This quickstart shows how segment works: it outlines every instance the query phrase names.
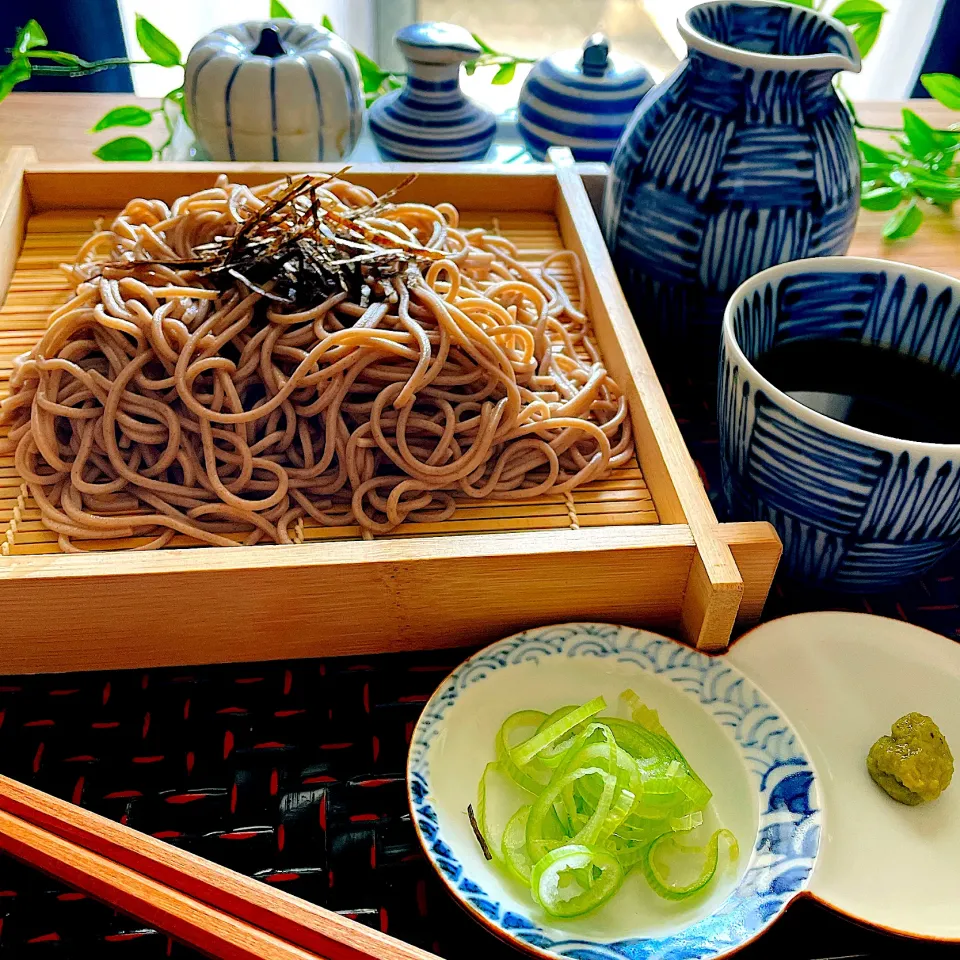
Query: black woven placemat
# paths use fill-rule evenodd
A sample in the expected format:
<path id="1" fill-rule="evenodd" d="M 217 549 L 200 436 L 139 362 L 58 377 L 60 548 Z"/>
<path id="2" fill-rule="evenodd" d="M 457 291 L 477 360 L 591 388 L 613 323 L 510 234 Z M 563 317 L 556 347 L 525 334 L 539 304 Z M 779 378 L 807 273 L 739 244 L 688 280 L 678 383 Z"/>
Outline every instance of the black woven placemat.
<path id="1" fill-rule="evenodd" d="M 443 653 L 222 667 L 0 678 L 0 772 L 49 792 L 450 958 L 516 956 L 457 909 L 420 853 L 406 802 L 403 773 L 409 735 L 425 700 L 463 653 Z M 5 857 L 0 860 L 0 954 L 15 956 L 181 956 L 190 953 L 148 929 Z M 743 957 L 884 956 L 892 941 L 852 926 L 811 903 L 800 903 Z"/>
<path id="2" fill-rule="evenodd" d="M 0 772 L 455 960 L 498 960 L 518 956 L 459 910 L 421 855 L 405 799 L 404 766 L 412 728 L 428 696 L 467 651 L 436 653 L 35 677 L 0 677 Z M 124 955 L 138 958 L 195 956 L 190 950 L 8 858 L 0 856 L 0 956 L 97 958 Z M 957 956 L 957 947 L 910 943 L 856 927 L 811 901 L 799 901 L 759 941 L 738 955 L 746 960 Z M 954 554 L 933 575 L 894 594 L 872 599 L 814 593 L 778 582 L 767 608 L 767 618 L 807 609 L 855 609 L 902 617 L 954 637 L 960 634 L 957 588 L 960 556 Z M 717 490 L 716 434 L 707 393 L 687 384 L 672 397 L 683 431 L 712 496 Z"/>

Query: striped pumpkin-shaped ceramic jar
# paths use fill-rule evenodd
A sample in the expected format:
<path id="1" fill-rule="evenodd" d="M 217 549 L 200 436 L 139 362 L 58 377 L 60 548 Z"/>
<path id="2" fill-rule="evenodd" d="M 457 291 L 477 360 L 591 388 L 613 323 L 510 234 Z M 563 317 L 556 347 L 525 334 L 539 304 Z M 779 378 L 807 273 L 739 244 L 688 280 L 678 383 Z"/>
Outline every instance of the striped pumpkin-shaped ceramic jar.
<path id="1" fill-rule="evenodd" d="M 608 40 L 601 34 L 595 34 L 586 41 L 582 51 L 570 50 L 559 52 L 536 62 L 526 79 L 519 97 L 518 128 L 530 153 L 538 160 L 544 160 L 549 146 L 568 146 L 579 161 L 609 161 L 633 111 L 644 95 L 653 85 L 653 80 L 646 68 L 636 61 L 610 53 Z"/>
<path id="2" fill-rule="evenodd" d="M 381 154 L 386 159 L 439 161 L 482 160 L 494 139 L 497 122 L 492 112 L 465 96 L 459 85 L 460 63 L 479 57 L 481 50 L 468 31 L 453 24 L 431 22 L 409 25 L 396 34 L 396 43 L 408 64 L 406 83 L 403 88 L 378 99 L 370 108 L 369 125 Z"/>
<path id="3" fill-rule="evenodd" d="M 201 39 L 188 55 L 184 85 L 189 122 L 203 151 L 213 160 L 280 161 L 312 162 L 341 159 L 353 150 L 362 129 L 363 102 L 356 56 L 344 40 L 324 29 L 286 19 L 251 21 L 220 28 Z"/>

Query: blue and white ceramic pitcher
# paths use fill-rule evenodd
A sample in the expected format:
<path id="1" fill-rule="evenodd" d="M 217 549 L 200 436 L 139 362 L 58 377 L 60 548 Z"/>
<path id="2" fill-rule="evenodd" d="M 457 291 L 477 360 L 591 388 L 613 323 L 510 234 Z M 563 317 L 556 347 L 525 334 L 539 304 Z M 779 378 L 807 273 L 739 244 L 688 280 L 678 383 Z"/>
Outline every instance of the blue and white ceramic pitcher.
<path id="1" fill-rule="evenodd" d="M 715 370 L 722 314 L 729 295 L 743 280 L 774 264 L 803 257 L 844 254 L 851 240 L 859 203 L 859 159 L 851 121 L 831 82 L 838 72 L 861 68 L 856 42 L 843 24 L 814 10 L 767 0 L 715 0 L 695 6 L 677 23 L 689 53 L 674 74 L 647 95 L 636 110 L 615 155 L 605 195 L 603 215 L 606 238 L 635 317 L 659 369 Z"/>

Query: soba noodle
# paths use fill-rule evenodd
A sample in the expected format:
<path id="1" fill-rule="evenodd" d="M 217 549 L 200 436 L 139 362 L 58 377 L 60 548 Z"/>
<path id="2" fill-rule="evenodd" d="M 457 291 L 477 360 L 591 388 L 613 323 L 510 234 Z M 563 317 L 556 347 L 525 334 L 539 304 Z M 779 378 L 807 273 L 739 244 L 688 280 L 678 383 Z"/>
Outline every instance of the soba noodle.
<path id="1" fill-rule="evenodd" d="M 165 546 L 178 534 L 212 545 L 292 542 L 300 520 L 336 527 L 357 523 L 366 535 L 389 532 L 405 521 L 442 521 L 467 499 L 517 500 L 570 491 L 633 456 L 626 400 L 602 364 L 585 315 L 574 305 L 554 273 L 563 266 L 583 284 L 576 255 L 555 252 L 536 266 L 523 262 L 512 242 L 479 229 L 459 229 L 457 210 L 449 204 L 381 203 L 372 191 L 337 178 L 316 187 L 315 196 L 330 216 L 352 214 L 364 229 L 395 240 L 399 248 L 425 247 L 432 257 L 406 263 L 390 280 L 373 280 L 361 299 L 340 290 L 305 308 L 277 302 L 265 290 L 235 278 L 222 290 L 201 272 L 168 263 L 193 258 L 203 246 L 236 234 L 246 221 L 289 189 L 288 180 L 251 188 L 219 178 L 214 187 L 178 199 L 171 208 L 159 200 L 133 199 L 108 229 L 91 235 L 69 270 L 78 284 L 74 298 L 54 312 L 40 344 L 14 363 L 9 396 L 0 411 L 11 432 L 3 443 L 64 551 L 80 549 L 75 542 L 140 537 L 142 550 Z"/>

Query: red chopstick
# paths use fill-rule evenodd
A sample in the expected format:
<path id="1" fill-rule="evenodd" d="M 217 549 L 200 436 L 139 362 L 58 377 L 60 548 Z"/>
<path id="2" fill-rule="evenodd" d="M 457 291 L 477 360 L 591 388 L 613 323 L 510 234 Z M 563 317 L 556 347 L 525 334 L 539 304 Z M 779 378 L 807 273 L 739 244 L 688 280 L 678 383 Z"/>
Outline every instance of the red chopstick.
<path id="1" fill-rule="evenodd" d="M 130 915 L 213 957 L 231 960 L 320 960 L 318 956 L 286 942 L 262 930 L 154 881 L 6 812 L 0 811 L 0 848 L 9 854 Z"/>
<path id="2" fill-rule="evenodd" d="M 302 958 L 315 954 L 328 960 L 438 960 L 432 954 L 120 824 L 8 778 L 0 776 L 0 847 L 69 883 L 213 955 L 227 957 Z M 224 930 L 217 933 L 215 947 L 235 952 L 221 952 L 193 941 L 206 910 L 221 917 Z M 255 945 L 251 931 L 270 940 Z M 144 915 L 144 909 L 157 910 L 156 920 Z M 121 898 L 125 883 L 131 884 L 129 897 Z M 233 929 L 234 942 L 225 937 L 226 928 Z M 57 857 L 64 857 L 65 868 L 58 869 Z M 184 903 L 182 914 L 177 912 L 177 903 Z M 268 950 L 264 953 L 249 952 L 252 948 Z M 276 952 L 293 949 L 294 953 Z"/>

